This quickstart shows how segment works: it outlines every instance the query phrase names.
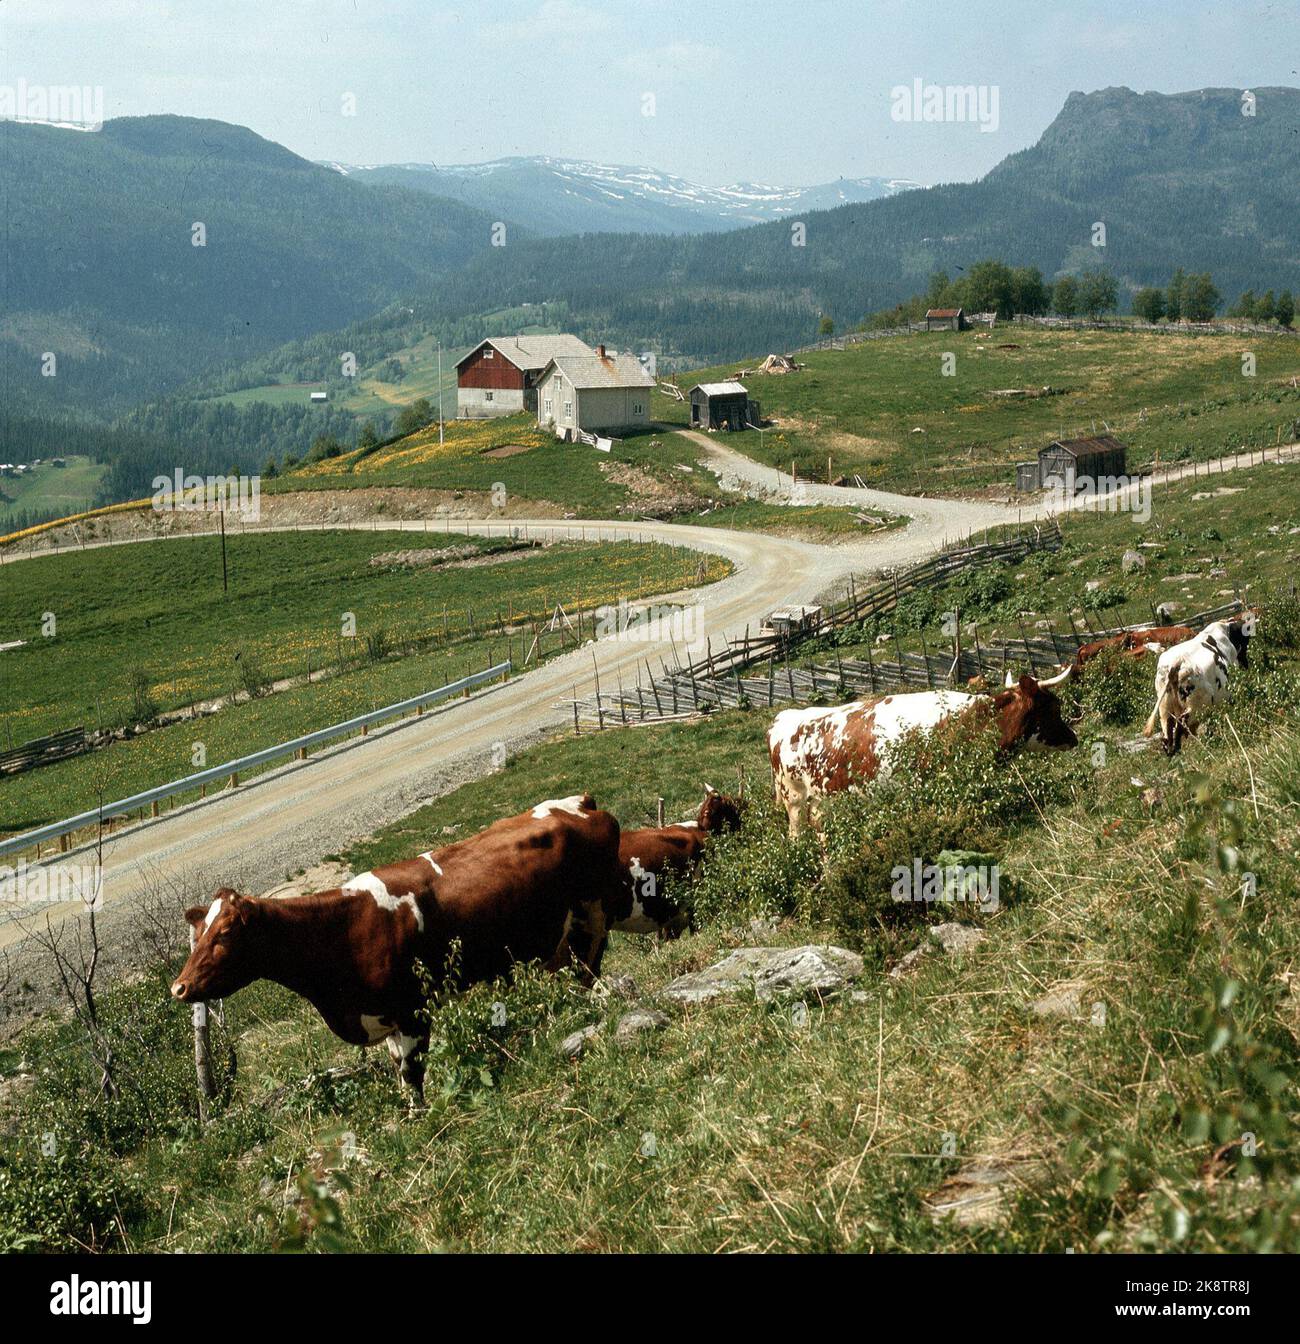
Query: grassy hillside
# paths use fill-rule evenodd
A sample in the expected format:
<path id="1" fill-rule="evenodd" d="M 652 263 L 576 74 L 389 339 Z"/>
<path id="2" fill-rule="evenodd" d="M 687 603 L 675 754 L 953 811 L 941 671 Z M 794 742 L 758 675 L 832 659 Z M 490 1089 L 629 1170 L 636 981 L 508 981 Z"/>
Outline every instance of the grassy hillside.
<path id="1" fill-rule="evenodd" d="M 6 746 L 79 724 L 91 727 L 152 722 L 168 712 L 219 696 L 242 698 L 197 723 L 187 719 L 6 781 L 2 831 L 16 832 L 94 805 L 101 792 L 106 802 L 192 772 L 192 743 L 200 738 L 211 765 L 411 696 L 511 656 L 521 665 L 532 636 L 530 623 L 548 618 L 559 600 L 571 614 L 625 598 L 634 600 L 723 577 L 730 567 L 719 558 L 651 544 L 567 544 L 505 555 L 509 543 L 436 534 L 346 532 L 231 536 L 228 540 L 229 595 L 222 594 L 220 541 L 210 536 L 35 558 L 8 568 L 0 599 L 0 631 L 29 643 L 4 654 L 5 700 L 0 739 Z M 370 564 L 374 556 L 444 550 L 453 555 L 448 565 Z M 302 678 L 324 669 L 339 674 L 267 693 L 279 679 Z M 42 612 L 57 616 L 54 637 L 41 635 Z M 342 635 L 344 613 L 354 614 L 356 637 Z M 476 557 L 501 557 L 498 564 L 466 564 Z M 552 637 L 543 650 L 552 654 L 564 641 Z"/>
<path id="2" fill-rule="evenodd" d="M 905 767 L 899 787 L 878 787 L 836 813 L 827 844 L 789 845 L 777 820 L 757 802 L 740 837 L 718 847 L 693 895 L 703 931 L 668 946 L 616 937 L 605 970 L 632 976 L 644 994 L 750 940 L 749 919 L 776 921 L 756 937 L 782 947 L 827 940 L 862 950 L 868 965 L 857 994 L 806 1006 L 736 1000 L 670 1011 L 667 1027 L 620 1046 L 611 1033 L 622 1007 L 532 975 L 477 990 L 436 1009 L 426 1114 L 405 1118 L 387 1060 L 341 1046 L 300 1000 L 262 984 L 230 1002 L 239 1074 L 206 1132 L 195 1129 L 187 1015 L 165 1003 L 166 968 L 102 1000 L 121 1076 L 149 1082 L 106 1107 L 69 1027 L 35 1028 L 9 1054 L 9 1071 L 38 1058 L 46 1067 L 5 1117 L 10 1138 L 0 1153 L 0 1236 L 9 1244 L 185 1249 L 550 1250 L 1294 1250 L 1300 1247 L 1294 1058 L 1300 1027 L 1293 954 L 1300 933 L 1293 870 L 1300 736 L 1276 717 L 1300 687 L 1276 646 L 1183 759 L 1122 752 L 1135 724 L 1084 723 L 1109 751 L 1028 756 L 995 771 L 983 737 L 946 741 L 943 769 Z M 618 731 L 539 748 L 377 837 L 354 857 L 368 864 L 574 788 L 588 788 L 634 825 L 663 792 L 673 816 L 695 803 L 702 780 L 725 784 L 742 761 L 761 796 L 763 714 L 733 713 L 699 725 Z M 893 905 L 882 877 L 893 862 L 932 858 L 957 835 L 994 855 L 1003 875 L 999 910 Z M 958 957 L 936 951 L 898 980 L 882 972 L 941 918 L 980 927 L 985 941 Z M 990 1174 L 1000 1197 L 977 1222 L 934 1217 L 929 1205 L 969 1192 L 973 1166 Z M 609 1015 L 611 1022 L 576 1066 L 556 1056 L 561 1036 Z M 40 1133 L 66 1136 L 55 1162 L 37 1156 Z M 494 1001 L 506 1004 L 505 1026 L 492 1027 Z"/>
<path id="3" fill-rule="evenodd" d="M 1055 437 L 1103 432 L 1106 425 L 1129 446 L 1129 468 L 1227 453 L 1295 441 L 1300 423 L 1300 340 L 1292 336 L 1241 336 L 1083 330 L 1058 331 L 1010 325 L 987 332 L 933 332 L 869 341 L 838 351 L 818 351 L 799 357 L 807 366 L 794 374 L 750 377 L 746 383 L 774 428 L 727 435 L 726 444 L 788 472 L 793 458 L 802 477 L 824 482 L 829 454 L 836 474 L 860 474 L 867 484 L 902 491 L 952 494 L 988 486 L 1009 494 L 1014 483 L 1014 462 L 1032 458 Z M 690 408 L 658 392 L 652 410 L 658 419 L 686 424 Z M 732 376 L 742 365 L 734 363 L 677 377 L 681 387 Z M 997 390 L 1049 388 L 1060 395 L 999 398 Z M 1256 375 L 1243 377 L 1242 354 L 1249 349 L 1256 357 Z M 942 374 L 945 353 L 956 356 L 953 376 Z"/>

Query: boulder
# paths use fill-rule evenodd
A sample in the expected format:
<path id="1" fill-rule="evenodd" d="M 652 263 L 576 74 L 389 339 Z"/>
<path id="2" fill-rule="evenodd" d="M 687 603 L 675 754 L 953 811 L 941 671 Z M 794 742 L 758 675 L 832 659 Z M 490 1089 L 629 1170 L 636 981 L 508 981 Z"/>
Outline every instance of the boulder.
<path id="1" fill-rule="evenodd" d="M 1121 569 L 1126 574 L 1145 570 L 1147 566 L 1147 558 L 1135 550 L 1129 549 L 1124 552 L 1121 561 Z"/>
<path id="2" fill-rule="evenodd" d="M 661 991 L 661 998 L 685 1004 L 703 1003 L 722 996 L 752 992 L 761 1003 L 783 996 L 812 994 L 825 997 L 838 993 L 864 972 L 862 957 L 847 950 L 831 946 L 805 946 L 792 949 L 764 947 L 739 948 L 713 966 L 678 977 Z"/>
<path id="3" fill-rule="evenodd" d="M 667 1015 L 657 1010 L 648 1008 L 637 1008 L 623 1015 L 619 1021 L 615 1031 L 615 1042 L 620 1045 L 628 1045 L 645 1033 L 663 1029 L 669 1022 Z"/>
<path id="4" fill-rule="evenodd" d="M 1063 981 L 1054 986 L 1044 995 L 1030 1004 L 1030 1011 L 1036 1016 L 1046 1018 L 1063 1018 L 1074 1019 L 1084 1017 L 1083 997 L 1086 987 L 1082 981 Z"/>
<path id="5" fill-rule="evenodd" d="M 591 1041 L 600 1032 L 600 1024 L 594 1024 L 583 1028 L 567 1036 L 560 1044 L 558 1048 L 560 1055 L 571 1060 L 579 1059 Z"/>
<path id="6" fill-rule="evenodd" d="M 917 947 L 903 956 L 888 973 L 890 979 L 900 979 L 911 971 L 923 957 L 938 951 L 951 955 L 961 955 L 973 949 L 987 936 L 983 929 L 955 922 L 946 922 L 927 929 L 927 938 Z"/>

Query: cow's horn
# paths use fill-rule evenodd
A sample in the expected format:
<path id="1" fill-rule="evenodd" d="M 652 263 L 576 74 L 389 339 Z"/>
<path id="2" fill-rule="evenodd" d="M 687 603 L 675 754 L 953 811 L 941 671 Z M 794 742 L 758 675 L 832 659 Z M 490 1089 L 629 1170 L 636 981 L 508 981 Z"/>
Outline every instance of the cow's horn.
<path id="1" fill-rule="evenodd" d="M 1004 687 L 1008 689 L 1013 687 L 1016 683 L 1016 679 L 1013 672 L 1009 668 L 1006 672 L 1005 677 Z"/>
<path id="2" fill-rule="evenodd" d="M 1059 674 L 1051 679 L 1041 680 L 1038 682 L 1039 688 L 1052 688 L 1062 683 L 1069 678 L 1073 670 L 1073 664 L 1067 664 Z"/>
<path id="3" fill-rule="evenodd" d="M 706 795 L 711 795 L 717 792 L 712 785 L 706 782 L 705 785 Z"/>

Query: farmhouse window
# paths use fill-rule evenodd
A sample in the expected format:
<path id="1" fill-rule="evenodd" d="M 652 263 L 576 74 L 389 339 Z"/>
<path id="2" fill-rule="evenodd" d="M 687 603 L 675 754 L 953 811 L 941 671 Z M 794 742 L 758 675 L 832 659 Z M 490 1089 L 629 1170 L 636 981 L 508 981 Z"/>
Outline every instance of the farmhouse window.
<path id="1" fill-rule="evenodd" d="M 573 415 L 573 401 L 565 401 L 564 406 L 564 416 L 569 419 L 571 419 Z"/>
<path id="2" fill-rule="evenodd" d="M 638 401 L 633 403 L 632 410 L 633 415 L 639 416 L 644 414 L 644 404 Z"/>
<path id="3" fill-rule="evenodd" d="M 490 360 L 495 358 L 495 351 L 491 348 L 487 348 L 483 353 L 483 360 Z"/>
<path id="4" fill-rule="evenodd" d="M 553 399 L 549 397 L 544 399 L 544 413 L 549 416 L 553 414 Z"/>
<path id="5" fill-rule="evenodd" d="M 485 392 L 485 399 L 488 403 L 494 401 L 494 392 L 490 390 Z"/>

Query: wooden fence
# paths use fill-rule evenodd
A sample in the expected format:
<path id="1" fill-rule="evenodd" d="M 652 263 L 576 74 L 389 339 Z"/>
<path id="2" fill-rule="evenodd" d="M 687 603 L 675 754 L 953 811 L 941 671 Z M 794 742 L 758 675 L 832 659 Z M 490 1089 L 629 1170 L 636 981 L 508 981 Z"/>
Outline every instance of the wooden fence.
<path id="1" fill-rule="evenodd" d="M 0 774 L 16 774 L 88 751 L 92 744 L 83 725 L 31 740 L 15 748 L 0 752 Z"/>
<path id="2" fill-rule="evenodd" d="M 819 617 L 790 632 L 764 631 L 752 636 L 749 631 L 715 651 L 710 640 L 703 658 L 670 666 L 662 660 L 659 676 L 645 664 L 646 678 L 631 686 L 571 700 L 575 731 L 586 721 L 600 727 L 680 717 L 705 709 L 747 702 L 774 704 L 778 698 L 798 700 L 801 693 L 820 694 L 826 671 L 792 668 L 789 656 L 802 644 L 862 621 L 893 612 L 904 595 L 920 589 L 938 586 L 965 570 L 1019 559 L 1037 550 L 1058 550 L 1063 541 L 1058 523 L 1002 541 L 952 548 L 910 568 L 893 572 L 860 589 L 852 578 L 845 599 L 823 608 Z M 879 677 L 871 664 L 865 673 L 874 686 L 903 685 L 920 669 L 921 684 L 947 684 L 955 655 L 905 654 L 899 649 L 899 674 L 891 684 L 882 665 Z M 741 675 L 764 663 L 767 671 L 759 678 Z M 1090 631 L 1070 648 L 1097 635 Z"/>

